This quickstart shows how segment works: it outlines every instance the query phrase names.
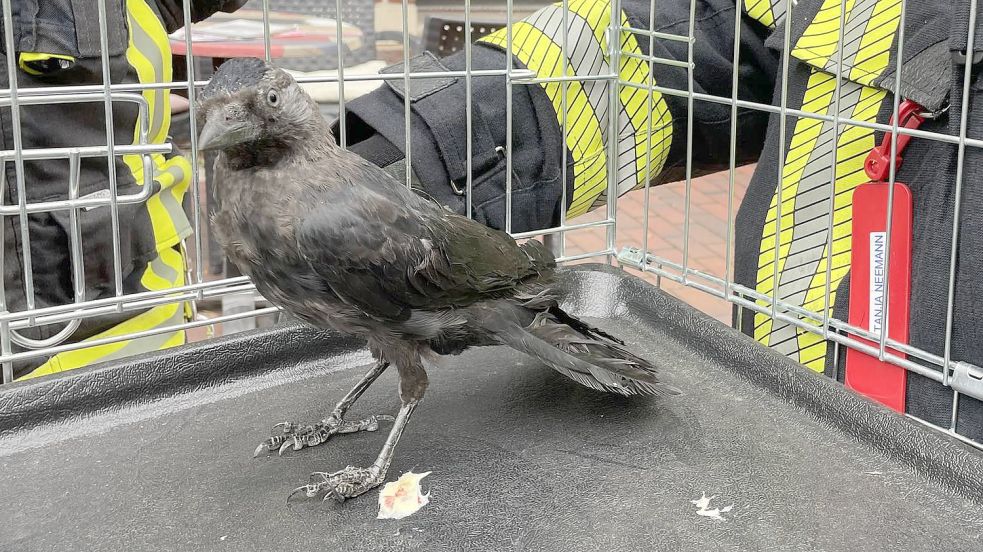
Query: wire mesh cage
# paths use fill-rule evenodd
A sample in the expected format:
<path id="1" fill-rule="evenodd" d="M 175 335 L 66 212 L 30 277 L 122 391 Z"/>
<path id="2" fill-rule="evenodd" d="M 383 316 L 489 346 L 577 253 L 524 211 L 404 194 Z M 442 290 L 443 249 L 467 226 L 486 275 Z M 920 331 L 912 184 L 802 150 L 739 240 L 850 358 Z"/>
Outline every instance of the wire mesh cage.
<path id="1" fill-rule="evenodd" d="M 339 142 L 349 144 L 352 126 L 346 105 L 355 87 L 384 81 L 404 91 L 402 153 L 407 186 L 414 185 L 413 92 L 448 78 L 464 88 L 461 105 L 451 105 L 465 125 L 462 177 L 447 183 L 467 216 L 479 215 L 473 196 L 486 183 L 476 162 L 480 147 L 474 138 L 488 79 L 501 83 L 504 141 L 494 145 L 502 160 L 503 228 L 518 239 L 544 238 L 563 263 L 602 260 L 633 270 L 796 360 L 899 409 L 931 401 L 930 415 L 908 414 L 977 447 L 983 421 L 977 409 L 983 393 L 974 302 L 982 299 L 974 277 L 977 249 L 974 181 L 981 144 L 970 102 L 979 87 L 976 70 L 977 2 L 958 3 L 948 15 L 960 25 L 928 19 L 927 28 L 946 27 L 945 41 L 936 41 L 910 24 L 927 9 L 897 0 L 843 2 L 745 2 L 714 11 L 716 1 L 630 3 L 620 0 L 565 0 L 557 4 L 522 6 L 523 17 L 508 0 L 496 25 L 485 7 L 477 24 L 467 0 L 460 20 L 432 16 L 426 29 L 409 24 L 423 8 L 405 1 L 400 5 L 402 65 L 381 73 L 345 71 L 345 23 L 361 28 L 363 46 L 374 44 L 370 5 L 339 2 L 318 12 L 322 32 L 332 36 L 334 73 L 293 73 L 304 86 L 332 84 Z M 92 4 L 87 24 L 68 46 L 25 22 L 30 16 L 55 19 L 72 13 L 63 0 L 35 15 L 16 3 L 3 3 L 4 81 L 2 85 L 4 286 L 0 301 L 0 354 L 4 383 L 200 339 L 203 327 L 233 331 L 235 322 L 276 314 L 277 308 L 255 301 L 255 290 L 246 277 L 223 273 L 209 263 L 207 182 L 197 151 L 195 93 L 208 81 L 196 52 L 215 42 L 250 44 L 269 60 L 290 66 L 291 28 L 279 28 L 274 1 L 249 2 L 261 15 L 258 34 L 160 38 L 167 18 L 153 2 L 104 0 Z M 532 131 L 514 112 L 518 95 L 536 94 L 556 115 L 557 211 L 550 224 L 517 230 L 528 195 L 516 169 L 518 134 Z M 426 34 L 425 45 L 461 55 L 459 69 L 415 63 L 410 42 Z M 205 318 L 196 311 L 202 304 L 235 297 L 248 298 L 245 308 Z M 186 112 L 188 151 L 178 152 L 167 126 L 179 112 Z M 502 52 L 501 67 L 474 67 L 475 49 Z M 172 45 L 183 50 L 181 80 L 170 80 Z M 192 2 L 183 2 L 178 26 L 198 18 Z M 911 188 L 897 186 L 903 152 Z M 216 60 L 236 57 L 234 49 L 202 55 Z M 187 97 L 187 105 L 175 107 L 175 91 Z M 772 75 L 764 85 L 752 81 L 763 72 Z M 862 189 L 868 211 L 858 209 Z"/>

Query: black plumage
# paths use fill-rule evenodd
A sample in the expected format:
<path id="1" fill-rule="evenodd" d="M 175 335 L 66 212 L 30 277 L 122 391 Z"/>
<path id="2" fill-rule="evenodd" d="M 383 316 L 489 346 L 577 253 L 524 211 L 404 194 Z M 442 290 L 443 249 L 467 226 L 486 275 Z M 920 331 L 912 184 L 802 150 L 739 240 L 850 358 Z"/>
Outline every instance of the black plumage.
<path id="1" fill-rule="evenodd" d="M 228 256 L 270 301 L 313 326 L 332 328 L 366 339 L 378 363 L 326 419 L 311 425 L 288 424 L 256 450 L 316 445 L 337 433 L 377 428 L 380 416 L 357 422 L 344 421 L 345 411 L 391 362 L 399 370 L 402 408 L 380 458 L 369 468 L 348 468 L 299 489 L 311 495 L 323 490 L 338 500 L 357 495 L 383 482 L 399 434 L 428 385 L 422 359 L 432 355 L 457 354 L 472 346 L 507 345 L 536 357 L 555 370 L 590 388 L 627 395 L 674 393 L 657 378 L 656 368 L 627 350 L 621 341 L 569 315 L 558 306 L 552 254 L 536 240 L 517 244 L 510 236 L 455 214 L 406 188 L 378 167 L 337 146 L 315 103 L 289 75 L 257 59 L 237 59 L 224 63 L 202 94 L 199 112 L 202 116 L 201 149 L 219 150 L 214 177 L 221 203 L 213 225 Z"/>

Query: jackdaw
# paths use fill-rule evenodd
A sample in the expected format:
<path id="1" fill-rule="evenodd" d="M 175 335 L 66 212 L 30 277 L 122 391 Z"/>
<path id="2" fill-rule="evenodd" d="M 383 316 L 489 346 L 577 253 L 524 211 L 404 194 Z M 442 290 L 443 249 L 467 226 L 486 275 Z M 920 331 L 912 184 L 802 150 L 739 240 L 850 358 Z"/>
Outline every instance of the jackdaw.
<path id="1" fill-rule="evenodd" d="M 559 306 L 553 254 L 537 240 L 518 244 L 509 235 L 456 214 L 402 185 L 380 168 L 338 146 L 318 107 L 290 75 L 259 59 L 232 59 L 221 66 L 201 95 L 199 149 L 217 151 L 214 182 L 220 204 L 212 224 L 227 255 L 268 300 L 305 323 L 365 338 L 376 363 L 325 419 L 311 424 L 281 423 L 255 453 L 319 445 L 335 434 L 377 429 L 381 420 L 393 421 L 393 427 L 376 461 L 367 468 L 350 467 L 331 473 L 318 473 L 294 491 L 341 501 L 364 493 L 384 482 L 399 437 L 429 385 L 423 360 L 439 355 L 456 355 L 473 346 L 506 345 L 532 356 L 576 382 L 596 390 L 627 395 L 675 394 L 676 390 L 659 380 L 655 366 L 627 350 L 622 341 L 568 314 Z M 376 416 L 358 421 L 345 420 L 346 411 L 392 362 L 398 370 L 401 407 L 396 417 Z"/>

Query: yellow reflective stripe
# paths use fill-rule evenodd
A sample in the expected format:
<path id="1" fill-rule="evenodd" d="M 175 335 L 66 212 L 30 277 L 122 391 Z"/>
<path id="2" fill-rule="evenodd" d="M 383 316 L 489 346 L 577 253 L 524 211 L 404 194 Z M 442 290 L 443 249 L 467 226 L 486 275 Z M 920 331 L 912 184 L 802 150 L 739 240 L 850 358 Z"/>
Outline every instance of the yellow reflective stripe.
<path id="1" fill-rule="evenodd" d="M 169 248 L 160 252 L 159 256 L 149 263 L 141 282 L 144 287 L 151 291 L 158 291 L 185 285 L 185 275 L 184 258 L 180 251 L 173 248 Z"/>
<path id="2" fill-rule="evenodd" d="M 840 73 L 846 78 L 860 84 L 869 85 L 886 70 L 890 62 L 892 42 L 900 21 L 901 0 L 847 0 L 842 8 L 840 0 L 825 0 L 814 18 L 807 26 L 792 48 L 791 55 L 818 69 L 835 72 L 838 58 L 842 57 L 843 69 Z M 841 31 L 840 22 L 841 9 L 845 10 L 844 26 Z"/>
<path id="3" fill-rule="evenodd" d="M 561 47 L 564 32 L 568 34 L 568 76 L 598 74 L 608 71 L 607 30 L 611 15 L 609 3 L 595 0 L 575 0 L 569 3 L 569 29 L 562 28 L 562 4 L 549 5 L 512 27 L 512 51 L 515 57 L 540 77 L 562 76 Z M 572 82 L 567 84 L 567 110 L 564 118 L 561 83 L 541 83 L 554 108 L 559 123 L 566 126 L 565 142 L 574 160 L 574 192 L 568 214 L 572 218 L 604 204 L 607 200 L 608 160 L 604 144 L 609 129 L 599 122 L 606 119 L 608 110 L 606 84 L 593 82 Z M 617 194 L 621 194 L 641 186 L 662 169 L 667 158 L 672 135 L 671 120 L 667 105 L 660 93 L 628 87 L 620 87 L 618 116 L 622 134 L 616 137 L 618 156 Z M 621 79 L 647 86 L 650 75 L 645 61 L 621 55 L 618 71 Z M 626 52 L 641 53 L 634 35 L 625 31 L 621 36 L 621 49 Z M 481 41 L 506 48 L 506 33 L 504 28 Z M 627 17 L 622 14 L 622 24 L 628 25 Z M 651 119 L 652 133 L 647 132 Z"/>
<path id="4" fill-rule="evenodd" d="M 901 0 L 879 0 L 866 26 L 864 35 L 861 40 L 860 47 L 856 60 L 851 70 L 849 78 L 854 81 L 862 84 L 869 85 L 886 70 L 890 60 L 891 48 L 895 34 L 900 23 L 901 7 Z"/>
<path id="5" fill-rule="evenodd" d="M 75 58 L 69 55 L 35 52 L 22 52 L 18 54 L 18 65 L 21 70 L 28 74 L 35 76 L 42 75 L 43 73 L 32 68 L 29 64 L 40 61 L 44 61 L 52 59 L 60 59 L 74 62 Z"/>
<path id="6" fill-rule="evenodd" d="M 775 28 L 775 19 L 770 0 L 744 0 L 745 13 L 750 17 L 771 28 Z"/>
<path id="7" fill-rule="evenodd" d="M 776 28 L 783 20 L 785 16 L 786 4 L 786 0 L 744 0 L 743 4 L 744 12 L 753 19 L 772 29 Z"/>
<path id="8" fill-rule="evenodd" d="M 845 9 L 844 21 L 848 23 L 856 0 L 825 0 L 814 19 L 806 28 L 792 49 L 792 55 L 818 68 L 824 68 L 837 49 L 839 41 L 841 9 Z"/>
<path id="9" fill-rule="evenodd" d="M 99 362 L 113 360 L 138 353 L 180 345 L 185 342 L 185 330 L 178 330 L 132 340 L 127 340 L 69 351 L 57 354 L 31 373 L 18 379 L 27 379 L 59 372 Z M 157 306 L 86 340 L 84 342 L 125 335 L 141 331 L 178 325 L 185 320 L 185 310 L 181 304 L 174 303 Z M 141 280 L 142 285 L 151 290 L 162 290 L 184 285 L 185 281 L 183 259 L 181 253 L 173 249 L 163 250 L 160 256 L 149 263 Z"/>
<path id="10" fill-rule="evenodd" d="M 141 285 L 152 292 L 167 289 L 184 284 L 183 258 L 180 253 L 172 249 L 167 249 L 156 259 L 149 264 L 141 278 Z"/>
<path id="11" fill-rule="evenodd" d="M 42 61 L 50 59 L 61 59 L 71 61 L 75 61 L 74 56 L 59 54 L 36 52 L 22 52 L 18 54 L 19 61 L 27 63 L 37 61 Z"/>
<path id="12" fill-rule="evenodd" d="M 181 257 L 181 262 L 183 269 L 185 272 L 185 281 L 189 282 L 193 280 L 191 272 L 191 265 L 187 248 L 186 243 L 183 239 L 178 245 L 178 247 Z M 184 304 L 185 316 L 185 320 L 190 321 L 195 320 L 195 305 L 194 301 L 186 301 Z"/>
<path id="13" fill-rule="evenodd" d="M 30 373 L 21 377 L 17 381 L 25 380 L 69 370 L 93 364 L 122 358 L 143 352 L 162 349 L 184 344 L 186 340 L 184 329 L 162 334 L 79 349 L 58 354 Z M 98 339 L 161 327 L 174 326 L 184 321 L 183 309 L 177 304 L 159 306 L 141 314 L 114 328 L 114 333 L 107 332 L 100 334 L 90 339 Z"/>
<path id="14" fill-rule="evenodd" d="M 653 176 L 661 171 L 668 156 L 672 136 L 671 117 L 662 93 L 624 86 L 619 89 L 620 110 L 617 116 L 624 121 L 618 126 L 631 132 L 632 136 L 618 136 L 618 176 L 617 195 L 642 187 Z M 610 3 L 593 0 L 575 0 L 569 3 L 569 10 L 584 19 L 592 30 L 595 40 L 603 50 L 605 61 L 609 63 L 607 37 L 611 14 Z M 647 62 L 633 57 L 619 56 L 619 78 L 624 81 L 645 85 L 649 84 L 650 75 Z M 574 196 L 570 212 L 579 214 L 581 204 L 589 210 L 605 204 L 607 199 L 606 189 L 590 195 Z M 620 35 L 620 51 L 635 54 L 641 54 L 635 35 L 623 31 Z M 627 16 L 621 12 L 621 26 L 630 26 Z M 651 116 L 652 136 L 648 131 Z M 635 165 L 633 169 L 625 164 Z"/>
<path id="15" fill-rule="evenodd" d="M 600 124 L 581 83 L 571 81 L 568 85 L 567 98 L 568 115 L 565 142 L 572 154 L 574 161 L 575 191 L 574 198 L 575 205 L 567 213 L 572 217 L 587 212 L 591 199 L 584 201 L 583 190 L 595 190 L 593 198 L 600 194 L 606 183 L 606 156 Z M 512 26 L 512 52 L 519 60 L 540 77 L 562 76 L 561 48 L 533 26 L 525 22 L 518 22 Z M 561 83 L 541 83 L 555 109 L 559 124 L 563 123 Z M 505 32 L 499 31 L 484 38 L 484 42 L 506 48 Z M 575 75 L 573 68 L 568 66 L 567 75 Z"/>
<path id="16" fill-rule="evenodd" d="M 594 152 L 593 157 L 580 160 L 581 164 L 588 165 L 599 172 L 587 171 L 587 177 L 580 182 L 575 181 L 574 192 L 567 216 L 572 218 L 585 213 L 603 204 L 603 199 L 606 195 L 608 184 L 608 161 L 607 150 L 603 144 Z M 592 36 L 582 36 L 599 55 L 602 60 L 600 71 L 608 72 L 610 59 L 608 55 L 607 30 L 610 20 L 610 3 L 603 1 L 576 0 L 567 4 L 570 12 L 582 20 Z M 606 116 L 608 109 L 606 89 L 600 97 L 600 102 L 594 106 L 598 123 Z M 574 67 L 577 75 L 591 69 L 583 67 L 585 61 L 571 54 L 571 62 L 579 62 Z M 610 140 L 615 138 L 607 136 L 609 129 L 599 127 L 602 135 Z M 574 107 L 568 102 L 568 115 L 576 112 Z M 563 40 L 557 36 L 552 39 L 557 44 Z M 559 10 L 563 9 L 561 3 L 553 6 Z M 619 143 L 619 154 L 622 148 Z"/>
<path id="17" fill-rule="evenodd" d="M 778 274 L 782 272 L 793 234 L 795 197 L 799 181 L 822 128 L 822 120 L 799 118 L 794 129 L 782 174 L 781 189 L 781 234 L 777 236 L 778 250 Z M 771 202 L 762 234 L 756 290 L 772 298 L 775 287 L 775 257 L 779 195 L 776 190 Z M 834 76 L 814 70 L 808 82 L 802 106 L 802 111 L 825 115 L 831 105 L 835 88 Z M 767 313 L 756 313 L 754 338 L 769 346 L 774 322 Z M 766 307 L 770 304 L 763 300 L 758 300 L 759 305 Z"/>

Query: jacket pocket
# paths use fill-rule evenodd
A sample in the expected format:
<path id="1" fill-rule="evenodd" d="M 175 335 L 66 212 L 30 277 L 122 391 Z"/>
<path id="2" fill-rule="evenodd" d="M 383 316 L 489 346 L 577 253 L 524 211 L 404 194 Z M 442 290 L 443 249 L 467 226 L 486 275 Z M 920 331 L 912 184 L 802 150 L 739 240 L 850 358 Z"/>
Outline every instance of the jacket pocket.
<path id="1" fill-rule="evenodd" d="M 13 6 L 15 43 L 16 53 L 43 54 L 75 58 L 101 58 L 100 24 L 98 7 L 101 0 L 19 0 Z M 125 0 L 106 0 L 106 34 L 109 57 L 125 54 L 128 41 Z M 0 53 L 6 54 L 5 42 L 0 40 Z"/>

